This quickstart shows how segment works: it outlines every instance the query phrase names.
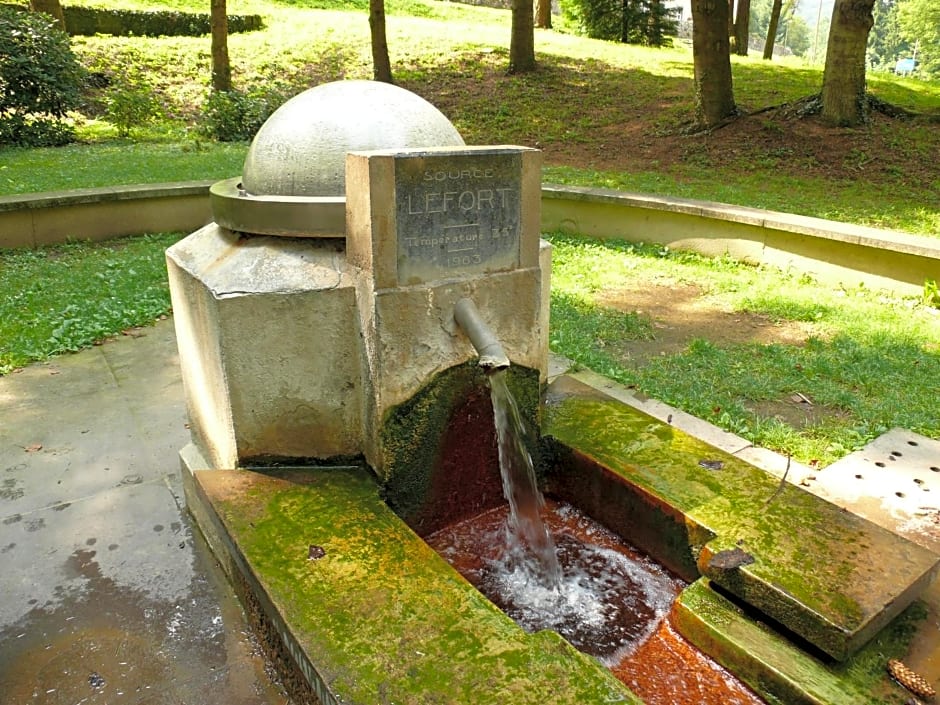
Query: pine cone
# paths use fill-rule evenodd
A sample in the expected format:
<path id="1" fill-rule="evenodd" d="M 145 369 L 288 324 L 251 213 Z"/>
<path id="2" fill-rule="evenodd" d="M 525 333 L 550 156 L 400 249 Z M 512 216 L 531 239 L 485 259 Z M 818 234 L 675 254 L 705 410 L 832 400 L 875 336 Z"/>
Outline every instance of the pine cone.
<path id="1" fill-rule="evenodd" d="M 936 695 L 936 691 L 927 681 L 924 677 L 916 673 L 906 666 L 899 660 L 892 659 L 888 661 L 887 668 L 892 677 L 903 686 L 916 695 L 926 700 L 932 699 Z"/>

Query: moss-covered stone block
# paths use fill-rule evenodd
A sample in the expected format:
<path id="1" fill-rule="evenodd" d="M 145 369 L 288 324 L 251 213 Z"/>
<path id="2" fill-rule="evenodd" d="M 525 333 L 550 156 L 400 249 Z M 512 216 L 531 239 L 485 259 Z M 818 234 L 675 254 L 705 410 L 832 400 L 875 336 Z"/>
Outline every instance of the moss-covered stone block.
<path id="1" fill-rule="evenodd" d="M 684 590 L 674 606 L 673 619 L 683 636 L 738 676 L 770 703 L 784 705 L 900 705 L 908 701 L 909 695 L 887 675 L 886 664 L 889 659 L 902 657 L 918 625 L 923 621 L 926 611 L 922 603 L 915 602 L 896 618 L 859 652 L 843 663 L 837 663 L 798 647 L 792 640 L 761 621 L 753 619 L 731 601 L 711 588 L 707 579 L 701 579 Z"/>
<path id="2" fill-rule="evenodd" d="M 697 571 L 836 659 L 844 659 L 859 649 L 927 587 L 938 570 L 938 555 L 797 487 L 784 483 L 759 469 L 570 378 L 561 378 L 550 387 L 542 430 L 553 442 L 601 468 L 607 479 L 606 497 L 597 497 L 597 506 L 581 506 L 591 515 L 603 519 L 605 501 L 620 503 L 632 501 L 641 513 L 632 523 L 669 528 L 669 554 L 662 558 L 667 565 L 679 562 L 688 577 L 688 560 L 693 560 Z M 579 469 L 556 463 L 549 487 L 575 487 L 581 479 L 569 476 Z M 664 546 L 642 545 L 658 559 Z"/>
<path id="3" fill-rule="evenodd" d="M 193 497 L 203 505 L 201 514 L 211 521 L 258 600 L 321 702 L 423 704 L 437 703 L 512 704 L 641 703 L 596 660 L 579 653 L 553 632 L 527 634 L 471 586 L 413 532 L 381 500 L 378 485 L 366 470 L 323 469 L 272 476 L 244 470 L 195 471 Z"/>

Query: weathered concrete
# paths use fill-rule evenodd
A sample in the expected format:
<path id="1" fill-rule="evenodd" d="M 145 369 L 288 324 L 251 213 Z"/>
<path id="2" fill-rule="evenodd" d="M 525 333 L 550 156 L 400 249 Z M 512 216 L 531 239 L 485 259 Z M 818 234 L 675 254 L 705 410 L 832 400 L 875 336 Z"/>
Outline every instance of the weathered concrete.
<path id="1" fill-rule="evenodd" d="M 828 662 L 798 647 L 791 639 L 762 622 L 751 618 L 737 606 L 711 588 L 707 579 L 702 579 L 682 591 L 673 609 L 674 622 L 684 636 L 772 702 L 788 705 L 878 705 L 907 702 L 905 691 L 888 677 L 885 665 L 890 658 L 905 658 L 913 631 L 925 626 L 925 606 L 919 603 L 912 605 L 857 654 L 844 663 Z"/>
<path id="2" fill-rule="evenodd" d="M 326 457 L 361 453 L 360 341 L 353 274 L 346 265 L 341 243 L 330 241 L 259 237 L 246 238 L 211 224 L 168 249 L 167 260 L 184 384 L 194 440 L 217 467 L 234 467 L 242 460 L 269 457 Z"/>
<path id="3" fill-rule="evenodd" d="M 579 233 L 601 238 L 621 238 L 634 241 L 657 242 L 710 255 L 729 255 L 817 276 L 820 280 L 848 285 L 860 283 L 905 295 L 919 295 L 926 279 L 936 279 L 940 266 L 940 249 L 937 239 L 809 217 L 715 203 L 599 189 L 546 185 L 541 190 L 543 230 Z M 98 240 L 141 233 L 142 222 L 151 232 L 171 230 L 192 231 L 211 221 L 208 199 L 210 183 L 197 182 L 192 185 L 164 184 L 142 187 L 122 187 L 0 197 L 0 247 L 27 247 L 62 242 L 71 237 Z M 312 210 L 325 218 L 322 235 L 342 232 L 343 203 L 325 198 L 323 203 L 281 201 L 276 208 L 295 236 Z M 134 201 L 127 218 L 81 216 L 89 201 L 118 198 Z M 222 217 L 253 226 L 268 218 L 243 211 L 235 198 L 227 199 L 233 210 Z"/>
<path id="4" fill-rule="evenodd" d="M 274 476 L 247 471 L 200 471 L 185 465 L 188 503 L 206 517 L 224 550 L 223 563 L 247 578 L 267 609 L 261 627 L 279 632 L 320 703 L 399 703 L 403 705 L 433 702 L 476 703 L 641 703 L 596 660 L 577 652 L 552 631 L 528 635 L 488 601 L 400 521 L 379 498 L 379 487 L 368 473 L 356 468 L 285 470 Z M 190 452 L 183 458 L 196 463 Z"/>
<path id="5" fill-rule="evenodd" d="M 185 509 L 176 454 L 188 437 L 172 321 L 165 321 L 96 347 L 0 377 L 0 593 L 0 700 L 6 705 L 93 702 L 203 703 L 207 705 L 282 705 L 285 696 L 271 680 L 231 588 Z"/>
<path id="6" fill-rule="evenodd" d="M 620 238 L 636 242 L 653 242 L 710 255 L 725 255 L 756 264 L 765 264 L 810 275 L 822 281 L 849 286 L 860 285 L 912 295 L 921 293 L 926 279 L 936 279 L 940 270 L 940 250 L 935 239 L 810 217 L 718 203 L 592 188 L 546 185 L 543 189 L 542 228 L 546 231 L 561 231 L 601 238 Z"/>
<path id="7" fill-rule="evenodd" d="M 782 484 L 768 474 L 574 380 L 562 378 L 551 385 L 542 431 L 560 444 L 548 488 L 569 500 L 613 526 L 690 580 L 702 574 L 835 658 L 843 660 L 860 648 L 927 588 L 936 575 L 940 556 L 786 482 Z M 633 516 L 626 516 L 622 506 L 634 505 Z M 621 529 L 617 522 L 632 523 Z"/>
<path id="8" fill-rule="evenodd" d="M 191 230 L 212 221 L 207 195 L 211 182 L 185 182 L 185 183 L 111 187 L 0 197 L 0 248 L 31 247 L 61 243 L 71 239 L 99 241 L 126 235 Z"/>

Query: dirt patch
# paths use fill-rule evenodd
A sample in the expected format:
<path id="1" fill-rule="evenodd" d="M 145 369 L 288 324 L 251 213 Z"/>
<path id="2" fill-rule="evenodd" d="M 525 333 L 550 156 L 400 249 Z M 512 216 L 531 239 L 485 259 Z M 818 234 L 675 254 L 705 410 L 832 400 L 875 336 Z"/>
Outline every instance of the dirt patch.
<path id="1" fill-rule="evenodd" d="M 812 332 L 809 325 L 790 321 L 776 322 L 764 315 L 745 312 L 724 310 L 699 287 L 658 277 L 654 279 L 632 279 L 629 285 L 602 293 L 597 299 L 598 304 L 626 312 L 634 312 L 649 318 L 653 327 L 653 338 L 649 340 L 629 340 L 622 343 L 618 351 L 624 364 L 638 368 L 654 357 L 680 353 L 695 339 L 705 339 L 719 347 L 744 343 L 802 345 Z"/>

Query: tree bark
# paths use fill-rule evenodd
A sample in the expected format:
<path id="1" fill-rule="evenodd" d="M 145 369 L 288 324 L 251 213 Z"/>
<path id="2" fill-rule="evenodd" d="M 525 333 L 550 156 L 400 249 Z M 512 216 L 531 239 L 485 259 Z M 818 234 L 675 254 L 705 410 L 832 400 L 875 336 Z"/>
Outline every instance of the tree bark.
<path id="1" fill-rule="evenodd" d="M 371 43 L 373 62 L 373 74 L 374 80 L 389 83 L 394 83 L 390 63 L 386 33 L 384 0 L 370 0 L 369 7 L 370 7 L 369 22 L 371 34 Z"/>
<path id="2" fill-rule="evenodd" d="M 873 10 L 874 0 L 836 0 L 831 21 L 822 88 L 822 119 L 831 125 L 850 126 L 861 124 L 866 118 L 866 47 L 869 33 L 873 24 Z"/>
<path id="3" fill-rule="evenodd" d="M 730 45 L 728 31 L 728 5 L 722 0 L 692 0 L 694 81 L 696 116 L 699 123 L 704 126 L 712 126 L 736 113 L 736 106 L 734 102 L 730 58 Z"/>
<path id="4" fill-rule="evenodd" d="M 734 24 L 734 47 L 736 55 L 747 56 L 749 47 L 749 28 L 750 6 L 750 0 L 738 0 L 736 18 Z"/>
<path id="5" fill-rule="evenodd" d="M 552 28 L 552 4 L 551 0 L 536 0 L 535 25 L 537 28 L 550 29 Z"/>
<path id="6" fill-rule="evenodd" d="M 66 31 L 66 25 L 63 11 L 59 0 L 30 0 L 29 5 L 30 11 L 37 12 L 44 12 L 52 17 L 61 30 Z"/>
<path id="7" fill-rule="evenodd" d="M 536 70 L 536 63 L 534 49 L 534 16 L 532 0 L 512 0 L 511 34 L 509 66 L 508 73 L 515 74 L 528 72 Z"/>
<path id="8" fill-rule="evenodd" d="M 232 90 L 231 68 L 227 45 L 228 33 L 226 0 L 210 0 L 210 22 L 212 69 L 212 88 L 216 91 L 228 91 Z"/>
<path id="9" fill-rule="evenodd" d="M 782 5 L 782 0 L 773 0 L 769 22 L 768 31 L 764 46 L 763 55 L 763 60 L 771 60 L 773 57 L 773 53 Z"/>

